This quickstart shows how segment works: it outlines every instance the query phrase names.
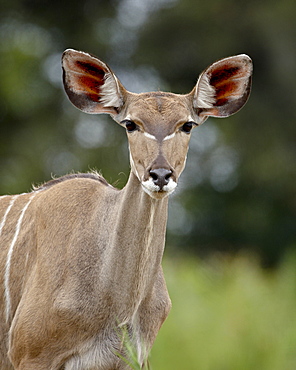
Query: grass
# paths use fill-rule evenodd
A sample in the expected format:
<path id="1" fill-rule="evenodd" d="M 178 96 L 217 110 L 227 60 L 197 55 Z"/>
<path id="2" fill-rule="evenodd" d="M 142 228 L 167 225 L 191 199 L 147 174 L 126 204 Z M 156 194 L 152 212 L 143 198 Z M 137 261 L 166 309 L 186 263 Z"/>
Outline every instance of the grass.
<path id="1" fill-rule="evenodd" d="M 178 260 L 166 259 L 164 263 L 164 270 L 169 291 L 173 303 L 173 307 L 156 340 L 150 358 L 151 370 L 296 370 L 296 259 L 292 254 L 284 260 L 279 268 L 273 271 L 262 270 L 254 259 L 244 256 L 233 258 L 214 258 L 207 262 L 201 262 L 192 258 L 187 258 Z"/>
<path id="2" fill-rule="evenodd" d="M 135 370 L 148 370 L 149 368 L 148 363 L 145 363 L 143 366 L 139 363 L 138 358 L 137 348 L 135 346 L 130 336 L 128 329 L 126 325 L 125 325 L 117 327 L 118 336 L 121 340 L 122 346 L 121 352 L 125 354 L 121 354 L 120 352 L 115 352 L 116 356 L 118 356 L 130 369 Z"/>

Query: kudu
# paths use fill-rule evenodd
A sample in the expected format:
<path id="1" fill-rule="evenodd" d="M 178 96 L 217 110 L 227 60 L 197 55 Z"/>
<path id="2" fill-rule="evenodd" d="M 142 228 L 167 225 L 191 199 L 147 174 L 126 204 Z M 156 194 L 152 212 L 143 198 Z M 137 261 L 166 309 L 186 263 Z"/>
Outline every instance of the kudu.
<path id="1" fill-rule="evenodd" d="M 129 144 L 131 172 L 126 186 L 118 191 L 97 174 L 75 174 L 52 180 L 29 193 L 0 197 L 0 219 L 1 271 L 0 370 L 16 369 L 21 370 L 121 370 L 129 368 L 121 358 L 127 356 L 120 330 L 124 327 L 142 365 L 145 361 L 157 334 L 171 307 L 161 265 L 164 248 L 167 218 L 168 196 L 174 191 L 185 164 L 191 130 L 205 121 L 209 116 L 226 117 L 238 111 L 246 102 L 250 92 L 252 68 L 251 59 L 245 55 L 234 56 L 215 62 L 201 74 L 195 87 L 189 94 L 183 95 L 161 92 L 135 94 L 127 91 L 107 65 L 90 54 L 69 49 L 64 52 L 62 60 L 65 89 L 72 103 L 87 114 L 107 113 L 126 130 Z"/>

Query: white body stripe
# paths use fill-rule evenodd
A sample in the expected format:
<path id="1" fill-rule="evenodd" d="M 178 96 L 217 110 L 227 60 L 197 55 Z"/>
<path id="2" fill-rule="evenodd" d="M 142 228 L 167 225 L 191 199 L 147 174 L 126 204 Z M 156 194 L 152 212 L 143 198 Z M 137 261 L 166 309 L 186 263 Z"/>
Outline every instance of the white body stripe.
<path id="1" fill-rule="evenodd" d="M 8 206 L 1 221 L 0 226 L 0 237 L 4 226 L 6 222 L 7 217 L 14 203 L 16 198 L 19 195 L 16 195 L 12 197 Z"/>
<path id="2" fill-rule="evenodd" d="M 6 308 L 6 321 L 7 323 L 10 315 L 11 307 L 10 293 L 9 286 L 10 271 L 11 261 L 13 250 L 17 240 L 25 213 L 29 205 L 34 197 L 35 197 L 36 193 L 33 193 L 29 199 L 29 200 L 25 205 L 21 212 L 20 216 L 17 222 L 16 227 L 15 233 L 8 251 L 6 263 L 5 267 L 4 286 L 5 290 Z M 11 205 L 12 206 L 13 202 Z"/>

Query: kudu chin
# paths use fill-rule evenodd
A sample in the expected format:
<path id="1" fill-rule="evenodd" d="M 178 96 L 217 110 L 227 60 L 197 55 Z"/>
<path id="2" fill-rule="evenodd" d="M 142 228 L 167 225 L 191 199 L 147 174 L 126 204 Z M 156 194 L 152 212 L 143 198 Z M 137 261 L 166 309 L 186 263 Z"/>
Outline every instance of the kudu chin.
<path id="1" fill-rule="evenodd" d="M 129 356 L 124 343 L 127 338 L 137 353 L 139 363 L 144 364 L 157 334 L 171 307 L 161 265 L 164 248 L 167 218 L 168 196 L 175 190 L 180 175 L 184 168 L 191 131 L 210 117 L 226 117 L 238 111 L 247 101 L 251 87 L 252 61 L 247 55 L 239 55 L 219 60 L 208 67 L 200 76 L 196 85 L 190 93 L 183 95 L 161 92 L 135 94 L 127 91 L 109 67 L 103 62 L 88 53 L 67 49 L 62 58 L 64 88 L 71 102 L 82 111 L 91 114 L 108 113 L 120 125 L 125 128 L 129 144 L 131 172 L 126 186 L 121 190 L 115 189 L 97 174 L 73 174 L 52 180 L 30 193 L 0 197 L 1 286 L 0 293 L 0 370 L 16 369 L 21 370 L 123 370 L 129 368 L 121 358 Z"/>

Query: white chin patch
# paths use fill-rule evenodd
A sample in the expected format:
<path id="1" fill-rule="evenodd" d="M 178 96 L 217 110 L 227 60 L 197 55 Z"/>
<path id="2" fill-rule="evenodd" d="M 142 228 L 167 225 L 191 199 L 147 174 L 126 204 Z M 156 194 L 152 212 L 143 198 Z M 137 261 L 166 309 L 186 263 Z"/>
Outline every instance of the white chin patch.
<path id="1" fill-rule="evenodd" d="M 160 188 L 159 186 L 154 184 L 154 183 L 151 177 L 150 179 L 141 183 L 143 189 L 147 194 L 153 198 L 159 199 L 167 196 L 173 192 L 176 188 L 177 187 L 177 183 L 171 179 L 170 179 L 168 184 L 164 186 L 162 190 L 160 192 Z"/>

